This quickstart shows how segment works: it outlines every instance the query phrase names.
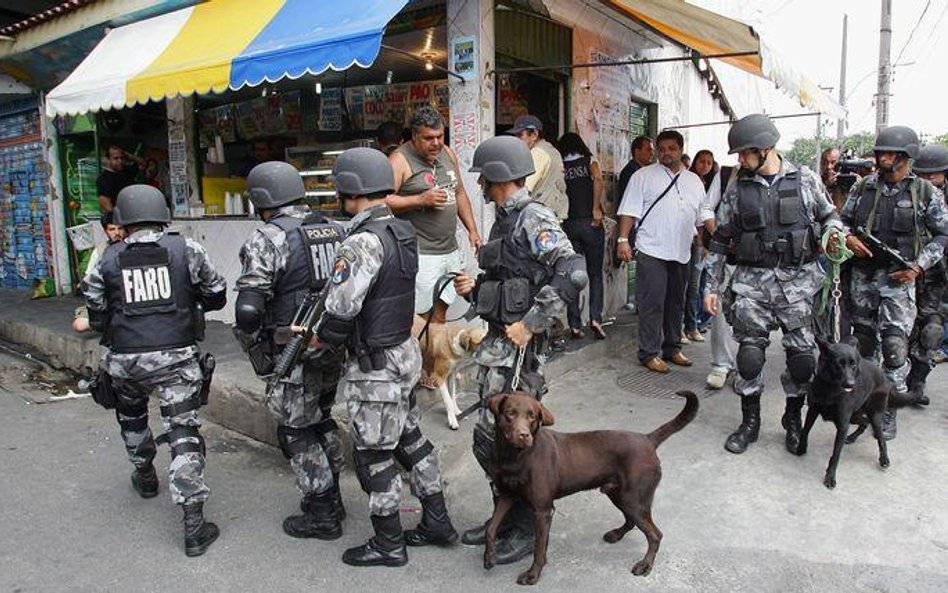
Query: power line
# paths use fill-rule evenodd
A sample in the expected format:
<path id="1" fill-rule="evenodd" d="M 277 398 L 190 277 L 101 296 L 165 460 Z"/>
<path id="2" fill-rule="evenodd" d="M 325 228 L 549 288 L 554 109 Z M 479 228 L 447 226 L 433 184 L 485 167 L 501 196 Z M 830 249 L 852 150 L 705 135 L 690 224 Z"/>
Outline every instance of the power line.
<path id="1" fill-rule="evenodd" d="M 900 61 L 903 54 L 906 49 L 911 42 L 914 36 L 921 24 L 925 15 L 931 6 L 932 0 L 927 0 L 927 1 L 910 34 L 907 40 L 901 49 L 895 61 L 896 64 Z"/>

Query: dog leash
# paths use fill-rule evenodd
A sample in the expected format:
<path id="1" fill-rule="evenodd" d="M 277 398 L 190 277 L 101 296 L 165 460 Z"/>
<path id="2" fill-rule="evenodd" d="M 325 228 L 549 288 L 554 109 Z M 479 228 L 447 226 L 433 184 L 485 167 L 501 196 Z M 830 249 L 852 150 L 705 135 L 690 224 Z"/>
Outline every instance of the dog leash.
<path id="1" fill-rule="evenodd" d="M 844 232 L 832 226 L 822 235 L 821 244 L 825 255 L 830 264 L 830 272 L 824 280 L 822 289 L 819 313 L 825 312 L 830 298 L 832 298 L 832 304 L 830 308 L 830 315 L 832 330 L 832 343 L 838 343 L 841 338 L 841 306 L 840 301 L 842 296 L 840 274 L 842 264 L 855 255 L 846 245 L 846 236 Z M 835 236 L 837 249 L 835 254 L 829 252 L 827 247 Z"/>
<path id="2" fill-rule="evenodd" d="M 516 391 L 520 383 L 520 376 L 527 346 L 526 344 L 518 347 L 518 349 L 513 370 L 513 376 L 511 380 L 511 391 Z"/>

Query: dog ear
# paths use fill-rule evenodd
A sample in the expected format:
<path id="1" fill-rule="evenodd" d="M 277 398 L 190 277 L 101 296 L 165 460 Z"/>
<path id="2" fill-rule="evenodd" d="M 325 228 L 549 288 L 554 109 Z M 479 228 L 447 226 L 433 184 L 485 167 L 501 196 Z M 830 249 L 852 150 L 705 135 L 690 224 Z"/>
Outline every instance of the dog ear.
<path id="1" fill-rule="evenodd" d="M 503 403 L 507 396 L 507 394 L 499 394 L 491 397 L 488 401 L 488 407 L 492 414 L 496 416 L 499 415 L 503 407 Z"/>
<path id="2" fill-rule="evenodd" d="M 857 337 L 853 335 L 850 335 L 845 337 L 842 341 L 842 343 L 849 345 L 856 349 L 858 352 L 859 348 L 859 342 Z"/>
<path id="3" fill-rule="evenodd" d="M 829 344 L 822 336 L 816 335 L 815 337 L 815 341 L 820 351 L 820 352 L 824 352 Z"/>
<path id="4" fill-rule="evenodd" d="M 550 426 L 554 425 L 555 419 L 552 413 L 539 402 L 536 403 L 539 410 L 541 418 L 541 426 Z"/>

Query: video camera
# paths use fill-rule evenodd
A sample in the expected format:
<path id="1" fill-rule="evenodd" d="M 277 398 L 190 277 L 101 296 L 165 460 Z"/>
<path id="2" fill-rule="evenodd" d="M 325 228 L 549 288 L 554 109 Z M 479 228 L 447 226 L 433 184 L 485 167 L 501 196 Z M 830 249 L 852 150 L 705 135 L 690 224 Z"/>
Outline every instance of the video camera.
<path id="1" fill-rule="evenodd" d="M 851 154 L 845 154 L 834 164 L 834 171 L 837 173 L 836 182 L 838 186 L 848 192 L 860 177 L 866 175 L 871 172 L 875 164 L 872 159 L 858 158 Z"/>

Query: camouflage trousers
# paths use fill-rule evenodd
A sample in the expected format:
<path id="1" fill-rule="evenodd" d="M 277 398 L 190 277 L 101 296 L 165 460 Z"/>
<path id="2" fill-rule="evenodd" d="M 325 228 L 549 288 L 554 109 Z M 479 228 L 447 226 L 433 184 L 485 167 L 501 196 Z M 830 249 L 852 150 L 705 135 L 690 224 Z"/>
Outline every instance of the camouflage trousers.
<path id="1" fill-rule="evenodd" d="M 906 380 L 911 367 L 908 357 L 908 343 L 916 318 L 916 289 L 914 283 L 901 283 L 890 280 L 886 269 L 858 268 L 852 270 L 850 281 L 849 306 L 853 333 L 859 341 L 861 353 L 865 356 L 876 359 L 883 358 L 883 370 L 898 392 L 907 392 Z"/>
<path id="2" fill-rule="evenodd" d="M 518 350 L 502 331 L 492 326 L 487 335 L 477 347 L 474 357 L 479 366 L 478 379 L 480 405 L 477 425 L 493 436 L 494 419 L 487 405 L 490 398 L 494 395 L 511 391 Z M 547 390 L 542 374 L 541 365 L 535 351 L 538 343 L 543 336 L 536 336 L 527 347 L 521 367 L 517 390 L 528 393 L 540 400 Z"/>
<path id="3" fill-rule="evenodd" d="M 733 328 L 733 337 L 740 344 L 740 348 L 753 347 L 759 348 L 765 352 L 771 343 L 770 336 L 771 332 L 779 328 L 783 332 L 781 343 L 788 357 L 794 354 L 809 354 L 815 350 L 815 342 L 812 327 L 812 299 L 804 299 L 791 303 L 781 296 L 779 292 L 771 291 L 774 295 L 769 302 L 757 300 L 744 295 L 734 294 L 730 307 L 729 320 Z M 760 395 L 764 387 L 764 373 L 762 369 L 757 376 L 751 379 L 744 379 L 740 374 L 736 375 L 734 382 L 734 391 L 740 395 Z M 809 382 L 797 382 L 791 375 L 789 369 L 785 368 L 780 377 L 783 390 L 787 398 L 805 396 Z"/>
<path id="4" fill-rule="evenodd" d="M 198 360 L 199 351 L 195 346 L 169 350 L 129 354 L 106 352 L 100 362 L 111 377 L 112 385 L 117 397 L 116 415 L 129 459 L 137 469 L 151 464 L 157 452 L 153 435 L 148 426 L 148 397 L 153 393 L 157 394 L 160 406 L 167 407 L 196 398 L 202 385 L 203 376 Z M 188 442 L 201 445 L 201 451 L 188 451 L 172 457 L 169 469 L 169 489 L 175 504 L 202 502 L 208 498 L 210 491 L 204 482 L 205 458 L 200 437 L 185 437 Z M 180 426 L 193 427 L 193 434 L 198 435 L 198 413 L 196 409 L 161 417 L 166 432 Z"/>
<path id="5" fill-rule="evenodd" d="M 421 356 L 417 340 L 411 338 L 403 344 L 385 351 L 386 367 L 376 371 L 362 372 L 353 356 L 347 362 L 345 374 L 339 383 L 338 395 L 346 400 L 360 486 L 369 494 L 369 514 L 375 516 L 387 516 L 398 512 L 401 502 L 402 478 L 395 466 L 395 460 L 407 470 L 412 494 L 421 499 L 443 491 L 439 460 L 430 443 L 420 432 L 421 411 L 416 404 L 413 390 L 421 374 Z M 369 461 L 360 463 L 360 459 Z"/>
<path id="6" fill-rule="evenodd" d="M 342 362 L 339 356 L 329 360 L 305 358 L 293 369 L 290 375 L 276 386 L 267 401 L 268 408 L 280 426 L 295 429 L 313 427 L 331 419 L 331 409 L 333 405 Z M 324 492 L 333 486 L 334 474 L 338 475 L 344 469 L 345 461 L 344 449 L 336 426 L 323 430 L 321 426 L 319 438 L 304 439 L 300 445 L 286 447 L 284 451 L 290 458 L 290 466 L 296 478 L 296 485 L 302 495 Z"/>
<path id="7" fill-rule="evenodd" d="M 924 384 L 928 375 L 933 368 L 932 357 L 935 350 L 940 347 L 943 337 L 943 325 L 945 321 L 945 316 L 943 310 L 943 299 L 946 293 L 946 287 L 942 278 L 926 278 L 924 282 L 916 282 L 917 315 L 909 341 L 909 354 L 911 369 L 908 381 L 910 389 L 913 383 L 919 383 Z"/>

